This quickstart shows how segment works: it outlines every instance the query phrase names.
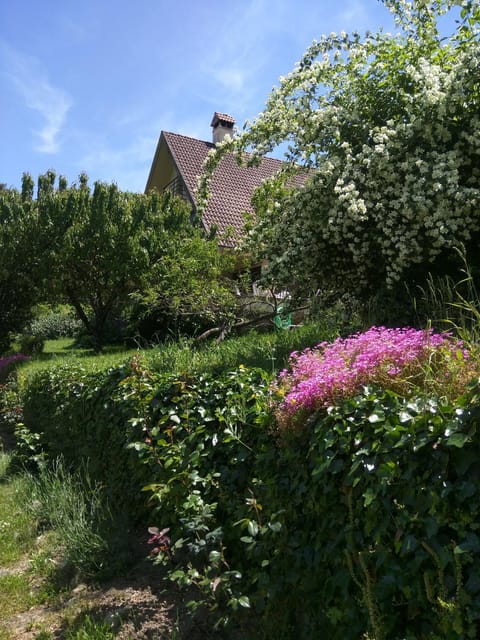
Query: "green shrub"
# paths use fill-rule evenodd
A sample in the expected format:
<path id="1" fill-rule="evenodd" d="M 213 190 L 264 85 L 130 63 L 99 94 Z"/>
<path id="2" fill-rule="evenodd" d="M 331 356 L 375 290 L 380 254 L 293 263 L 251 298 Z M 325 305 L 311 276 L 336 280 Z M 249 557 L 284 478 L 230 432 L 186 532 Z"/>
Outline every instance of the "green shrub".
<path id="1" fill-rule="evenodd" d="M 34 335 L 41 337 L 45 340 L 50 340 L 65 337 L 74 337 L 82 327 L 82 323 L 77 319 L 69 309 L 61 309 L 41 315 L 31 322 L 28 328 L 28 332 Z"/>
<path id="2" fill-rule="evenodd" d="M 153 493 L 155 507 L 151 542 L 154 554 L 169 567 L 170 578 L 182 585 L 196 585 L 200 591 L 198 603 L 222 608 L 222 616 L 228 607 L 237 608 L 248 604 L 238 567 L 243 561 L 243 546 L 239 539 L 241 535 L 238 521 L 254 517 L 255 509 L 254 492 L 256 458 L 263 449 L 270 450 L 271 440 L 263 424 L 268 411 L 268 389 L 270 376 L 261 370 L 240 368 L 221 375 L 203 374 L 173 381 L 171 386 L 156 390 L 151 402 L 152 410 L 142 417 L 145 438 L 131 446 L 137 449 L 142 460 L 154 463 L 151 484 L 146 488 Z"/>
<path id="3" fill-rule="evenodd" d="M 323 634 L 330 639 L 385 638 L 477 638 L 480 604 L 478 514 L 480 500 L 476 462 L 480 453 L 478 434 L 480 389 L 462 374 L 476 373 L 474 357 L 452 343 L 452 362 L 447 351 L 431 370 L 420 357 L 409 367 L 408 398 L 381 386 L 356 386 L 349 395 L 328 406 L 314 406 L 295 430 L 278 430 L 270 410 L 275 409 L 265 374 L 243 368 L 221 375 L 200 374 L 176 381 L 173 389 L 161 389 L 151 400 L 152 409 L 140 415 L 145 437 L 135 445 L 142 458 L 157 465 L 149 488 L 158 503 L 158 519 L 150 530 L 154 555 L 170 567 L 170 577 L 181 585 L 197 586 L 201 594 L 196 602 L 209 606 L 222 622 L 242 620 L 241 610 L 253 608 L 261 617 L 262 638 L 311 638 Z M 403 346 L 406 340 L 418 340 L 421 332 L 377 330 L 374 337 L 389 335 Z M 432 382 L 430 377 L 452 372 L 461 380 Z M 399 353 L 387 349 L 393 358 L 406 357 L 404 345 Z"/>
<path id="4" fill-rule="evenodd" d="M 145 508 L 140 492 L 141 486 L 147 481 L 143 467 L 139 465 L 134 452 L 126 449 L 135 431 L 137 438 L 141 433 L 141 427 L 131 425 L 131 417 L 136 416 L 139 398 L 128 392 L 121 382 L 131 374 L 130 365 L 99 371 L 74 363 L 41 370 L 34 374 L 26 381 L 23 393 L 24 433 L 18 433 L 31 440 L 34 434 L 40 437 L 45 458 L 50 461 L 62 456 L 68 470 L 77 470 L 87 462 L 90 475 L 104 486 L 104 497 L 106 501 L 130 514 L 133 522 Z"/>
<path id="5" fill-rule="evenodd" d="M 323 630 L 327 638 L 358 638 L 368 632 L 375 638 L 476 638 L 480 610 L 479 557 L 480 546 L 476 514 L 478 507 L 478 470 L 474 464 L 480 452 L 476 425 L 479 417 L 478 398 L 474 390 L 455 405 L 434 396 L 406 400 L 391 392 L 366 388 L 361 394 L 326 413 L 317 414 L 309 420 L 309 434 L 281 445 L 267 476 L 278 480 L 259 496 L 266 518 L 260 531 L 258 548 L 246 549 L 248 557 L 272 557 L 266 579 L 271 586 L 262 594 L 271 611 L 288 611 L 281 621 L 307 639 L 309 632 Z M 269 523 L 265 507 L 283 514 L 275 519 L 281 527 L 275 542 L 264 538 Z M 260 583 L 261 573 L 253 574 Z"/>
<path id="6" fill-rule="evenodd" d="M 24 393 L 24 432 L 18 434 L 27 448 L 35 435 L 41 440 L 44 458 L 50 461 L 61 455 L 68 470 L 77 470 L 87 463 L 90 476 L 103 487 L 101 497 L 111 508 L 112 520 L 117 522 L 123 518 L 126 529 L 153 510 L 147 507 L 148 493 L 141 493 L 142 487 L 161 478 L 157 474 L 160 458 L 174 456 L 167 464 L 168 474 L 174 474 L 171 484 L 173 496 L 162 503 L 162 518 L 179 523 L 195 537 L 202 536 L 205 520 L 215 524 L 216 534 L 206 529 L 206 540 L 185 547 L 194 554 L 198 551 L 197 563 L 204 561 L 206 549 L 215 551 L 217 542 L 231 537 L 230 524 L 221 535 L 220 530 L 222 520 L 235 521 L 236 517 L 226 517 L 243 504 L 253 453 L 242 441 L 239 421 L 257 422 L 261 407 L 266 408 L 269 376 L 262 372 L 240 368 L 235 372 L 220 374 L 177 375 L 153 373 L 144 368 L 139 361 L 134 360 L 127 366 L 101 372 L 86 372 L 81 366 L 73 365 L 43 370 L 28 379 Z M 153 442 L 163 445 L 160 424 L 171 428 L 172 448 L 151 456 L 147 455 Z M 221 485 L 222 515 L 213 515 L 213 503 Z M 216 459 L 221 466 L 221 484 L 216 471 L 208 470 Z M 205 498 L 197 497 L 195 491 L 205 484 Z M 255 428 L 262 439 L 268 436 L 260 425 Z M 180 509 L 179 500 L 187 504 Z M 181 442 L 184 435 L 189 442 Z M 203 500 L 205 504 L 204 513 L 201 506 Z"/>
<path id="7" fill-rule="evenodd" d="M 435 638 L 477 638 L 480 611 L 478 493 L 480 444 L 477 432 L 480 397 L 474 387 L 455 404 L 434 396 L 405 399 L 387 390 L 368 388 L 340 406 L 310 416 L 305 432 L 278 440 L 264 427 L 268 420 L 266 387 L 252 381 L 253 372 L 231 373 L 237 391 L 224 380 L 203 379 L 193 386 L 179 387 L 172 398 L 158 397 L 159 406 L 171 407 L 149 425 L 146 439 L 136 444 L 142 456 L 158 462 L 150 489 L 159 503 L 151 541 L 156 556 L 170 567 L 170 577 L 182 585 L 196 585 L 201 593 L 197 601 L 210 606 L 222 620 L 242 620 L 241 609 L 252 609 L 262 617 L 255 623 L 266 638 L 311 638 L 323 635 L 334 640 L 356 640 L 361 637 L 398 639 Z M 241 392 L 242 384 L 253 391 L 249 398 Z"/>

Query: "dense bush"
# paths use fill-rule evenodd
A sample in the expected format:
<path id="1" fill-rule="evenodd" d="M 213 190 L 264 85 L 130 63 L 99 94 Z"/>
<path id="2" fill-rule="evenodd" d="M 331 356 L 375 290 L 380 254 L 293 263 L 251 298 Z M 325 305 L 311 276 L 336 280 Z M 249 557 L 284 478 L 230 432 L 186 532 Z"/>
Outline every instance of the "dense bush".
<path id="1" fill-rule="evenodd" d="M 141 513 L 145 502 L 139 497 L 141 486 L 146 480 L 133 452 L 127 450 L 126 446 L 135 429 L 129 421 L 137 413 L 137 405 L 141 398 L 128 393 L 120 383 L 129 376 L 129 365 L 110 370 L 94 371 L 77 364 L 71 364 L 40 371 L 29 380 L 23 393 L 24 424 L 27 432 L 39 434 L 46 457 L 52 460 L 62 456 L 68 470 L 76 470 L 87 461 L 90 476 L 105 486 L 105 499 L 122 509 L 131 512 L 133 521 Z"/>
<path id="2" fill-rule="evenodd" d="M 228 418 L 234 433 L 243 393 L 251 405 L 252 383 L 256 378 L 260 386 L 265 374 L 244 371 L 235 387 L 234 374 L 185 376 L 156 373 L 146 370 L 134 359 L 126 366 L 100 372 L 88 371 L 77 365 L 46 369 L 37 373 L 27 381 L 23 396 L 23 424 L 16 430 L 22 456 L 31 449 L 32 458 L 48 463 L 61 456 L 68 470 L 78 472 L 87 466 L 89 476 L 102 486 L 101 498 L 110 511 L 112 520 L 111 537 L 123 537 L 126 531 L 146 516 L 148 494 L 140 491 L 153 479 L 158 480 L 158 457 L 143 457 L 144 464 L 140 464 L 138 457 L 159 432 L 159 427 L 155 425 L 150 434 L 150 425 L 156 422 L 175 425 L 184 412 L 192 411 L 191 442 L 202 432 L 211 442 L 211 433 L 205 428 L 210 420 L 217 420 L 217 412 L 230 411 Z M 183 492 L 185 499 L 190 500 L 191 483 L 202 482 L 199 473 L 207 472 L 209 463 L 207 442 L 199 445 L 206 451 L 194 460 L 205 458 L 202 469 L 196 469 L 192 462 L 179 451 L 176 460 L 180 468 L 171 483 L 174 495 L 179 499 Z M 183 516 L 176 499 L 162 507 L 163 518 L 181 520 Z M 192 507 L 186 507 L 202 531 L 201 518 L 196 512 L 200 502 L 193 498 Z M 239 477 L 235 475 L 228 481 L 232 496 L 242 492 L 242 487 L 234 489 Z M 123 550 L 117 547 L 112 549 L 116 563 Z M 166 464 L 170 473 L 176 472 L 173 460 Z M 223 463 L 225 479 L 229 477 L 227 461 Z M 246 480 L 248 471 L 246 466 L 241 472 Z M 266 395 L 268 387 L 264 382 L 263 388 Z M 232 434 L 232 442 L 238 446 L 236 439 Z M 240 467 L 244 456 L 240 456 L 238 462 Z M 232 504 L 235 508 L 239 500 L 233 500 Z M 123 529 L 115 535 L 115 527 Z M 256 413 L 254 408 L 251 413 L 254 418 Z"/>
<path id="3" fill-rule="evenodd" d="M 142 457 L 159 463 L 150 489 L 158 500 L 158 519 L 151 538 L 154 554 L 169 566 L 171 578 L 181 584 L 198 586 L 202 594 L 199 601 L 210 605 L 225 622 L 229 617 L 228 610 L 238 610 L 232 618 L 245 624 L 244 633 L 255 634 L 239 611 L 252 608 L 261 616 L 254 624 L 266 638 L 316 637 L 320 634 L 332 639 L 385 638 L 476 638 L 480 616 L 478 510 L 478 470 L 474 469 L 480 445 L 476 431 L 479 415 L 477 385 L 450 387 L 450 380 L 433 388 L 416 380 L 407 398 L 382 387 L 364 386 L 330 406 L 304 413 L 303 429 L 278 432 L 268 408 L 268 391 L 256 372 L 241 369 L 222 379 L 206 377 L 178 383 L 175 391 L 159 396 L 156 414 L 149 413 L 144 440 L 136 445 Z M 462 353 L 456 366 L 472 371 L 466 354 Z M 426 383 L 430 372 L 421 370 L 426 362 L 420 358 L 416 365 Z M 463 393 L 452 403 L 445 391 Z M 436 349 L 444 348 L 446 342 L 438 337 Z"/>
<path id="4" fill-rule="evenodd" d="M 33 335 L 38 336 L 46 340 L 51 340 L 63 337 L 74 337 L 81 328 L 82 324 L 74 315 L 70 310 L 64 310 L 61 309 L 41 315 L 31 322 L 28 327 L 28 331 Z"/>
<path id="5" fill-rule="evenodd" d="M 245 540 L 244 576 L 253 602 L 266 607 L 272 630 L 290 629 L 286 637 L 312 638 L 322 633 L 324 637 L 355 640 L 367 633 L 375 639 L 478 638 L 480 610 L 478 499 L 478 397 L 474 389 L 455 404 L 434 396 L 404 399 L 392 392 L 367 387 L 353 398 L 330 410 L 312 415 L 304 435 L 277 444 L 277 450 L 259 456 L 261 484 L 257 481 L 256 500 L 263 506 L 257 525 Z"/>

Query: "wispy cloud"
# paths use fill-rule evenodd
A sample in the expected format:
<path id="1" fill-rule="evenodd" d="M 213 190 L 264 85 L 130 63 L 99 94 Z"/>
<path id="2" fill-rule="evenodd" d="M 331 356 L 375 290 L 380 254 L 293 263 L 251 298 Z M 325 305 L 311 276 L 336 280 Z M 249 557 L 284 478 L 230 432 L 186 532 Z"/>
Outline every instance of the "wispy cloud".
<path id="1" fill-rule="evenodd" d="M 9 79 L 11 84 L 23 100 L 27 107 L 39 113 L 43 120 L 42 127 L 34 132 L 36 139 L 35 149 L 42 153 L 52 154 L 58 152 L 60 145 L 59 138 L 66 121 L 67 114 L 73 103 L 71 98 L 67 92 L 51 83 L 47 73 L 38 59 L 24 54 L 4 43 L 0 43 L 0 54 L 1 68 L 3 75 Z"/>
<path id="2" fill-rule="evenodd" d="M 171 131 L 202 139 L 209 139 L 210 130 L 209 126 L 210 120 L 203 118 L 197 112 L 182 114 L 171 108 L 162 109 L 153 115 L 151 106 L 143 104 L 131 106 L 112 111 L 108 125 L 101 131 L 82 126 L 72 126 L 69 130 L 69 142 L 75 151 L 75 158 L 70 169 L 71 173 L 70 179 L 74 179 L 84 170 L 94 180 L 117 183 L 121 189 L 143 192 L 149 173 L 161 130 Z"/>
<path id="3" fill-rule="evenodd" d="M 77 162 L 78 172 L 86 170 L 89 175 L 94 175 L 98 179 L 108 182 L 115 181 L 121 189 L 128 189 L 140 192 L 144 190 L 151 162 L 153 158 L 159 131 L 153 135 L 139 134 L 131 136 L 123 145 L 116 144 L 110 141 L 102 139 L 98 136 L 91 140 L 92 144 L 90 150 L 81 156 Z"/>
<path id="4" fill-rule="evenodd" d="M 220 96 L 227 106 L 231 105 L 238 110 L 241 104 L 248 112 L 248 106 L 254 95 L 262 70 L 268 63 L 268 41 L 270 33 L 276 26 L 271 14 L 271 8 L 266 0 L 249 0 L 242 4 L 242 13 L 223 14 L 223 24 L 219 25 L 206 50 L 200 66 L 202 80 L 215 97 Z"/>
<path id="5" fill-rule="evenodd" d="M 371 26 L 372 23 L 370 14 L 363 0 L 349 0 L 346 4 L 345 8 L 339 12 L 338 19 L 344 30 L 362 30 Z"/>

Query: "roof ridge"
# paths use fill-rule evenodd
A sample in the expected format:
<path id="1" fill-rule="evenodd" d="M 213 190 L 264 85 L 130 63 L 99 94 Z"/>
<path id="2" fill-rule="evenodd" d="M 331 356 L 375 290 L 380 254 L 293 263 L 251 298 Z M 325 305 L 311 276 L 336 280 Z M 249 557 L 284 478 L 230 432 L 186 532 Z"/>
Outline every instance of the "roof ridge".
<path id="1" fill-rule="evenodd" d="M 169 135 L 174 136 L 178 138 L 182 138 L 202 143 L 213 149 L 217 146 L 213 142 L 204 140 L 183 134 L 162 130 L 163 135 Z M 261 161 L 265 160 L 277 162 L 283 164 L 287 161 L 271 156 L 265 155 L 261 157 Z M 251 157 L 253 154 L 247 151 L 240 152 L 248 157 Z M 236 153 L 232 151 L 228 151 L 229 154 L 236 155 Z"/>
<path id="2" fill-rule="evenodd" d="M 160 132 L 165 135 L 172 136 L 201 143 L 208 146 L 210 149 L 214 149 L 218 146 L 215 143 L 190 136 L 173 132 L 163 130 Z M 266 155 L 262 155 L 261 158 L 261 162 L 265 161 L 273 161 L 283 165 L 286 161 L 281 159 Z M 242 151 L 241 154 L 249 158 L 254 155 L 250 152 L 246 151 Z M 238 154 L 234 151 L 229 151 L 227 155 L 231 155 L 235 156 Z"/>

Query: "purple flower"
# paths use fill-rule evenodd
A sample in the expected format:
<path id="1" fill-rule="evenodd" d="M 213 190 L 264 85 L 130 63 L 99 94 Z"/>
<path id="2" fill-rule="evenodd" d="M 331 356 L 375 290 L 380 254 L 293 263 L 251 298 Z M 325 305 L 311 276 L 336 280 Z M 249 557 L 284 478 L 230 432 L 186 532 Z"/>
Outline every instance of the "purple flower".
<path id="1" fill-rule="evenodd" d="M 292 353 L 289 362 L 289 368 L 281 372 L 272 386 L 274 396 L 280 397 L 279 413 L 287 419 L 302 410 L 312 410 L 328 406 L 342 398 L 351 396 L 363 386 L 370 384 L 391 385 L 397 382 L 404 385 L 419 380 L 441 351 L 457 358 L 459 351 L 466 361 L 469 356 L 461 341 L 453 339 L 449 333 L 438 334 L 429 329 L 371 327 L 368 331 L 343 338 L 339 338 L 332 343 L 322 342 L 316 348 Z"/>
<path id="2" fill-rule="evenodd" d="M 32 359 L 28 356 L 19 353 L 8 356 L 0 357 L 0 371 L 5 368 L 14 363 L 25 361 Z"/>

